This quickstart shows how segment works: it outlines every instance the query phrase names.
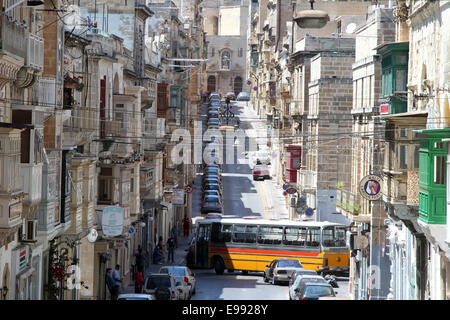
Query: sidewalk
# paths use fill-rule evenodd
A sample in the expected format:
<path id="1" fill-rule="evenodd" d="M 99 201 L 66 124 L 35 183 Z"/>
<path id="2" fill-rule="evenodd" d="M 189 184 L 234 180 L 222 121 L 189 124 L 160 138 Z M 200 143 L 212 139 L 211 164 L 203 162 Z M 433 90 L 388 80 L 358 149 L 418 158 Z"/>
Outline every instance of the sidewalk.
<path id="1" fill-rule="evenodd" d="M 185 262 L 187 252 L 185 250 L 187 249 L 190 242 L 192 238 L 192 232 L 187 238 L 182 235 L 178 237 L 178 248 L 175 248 L 174 257 L 175 263 L 151 264 L 147 266 L 144 272 L 145 273 L 144 278 L 151 273 L 159 273 L 160 268 L 165 265 L 169 265 L 186 266 L 186 260 Z M 122 289 L 121 293 L 134 293 L 134 281 L 132 281 L 130 285 L 123 289 Z M 167 262 L 167 253 L 166 251 L 165 261 Z"/>

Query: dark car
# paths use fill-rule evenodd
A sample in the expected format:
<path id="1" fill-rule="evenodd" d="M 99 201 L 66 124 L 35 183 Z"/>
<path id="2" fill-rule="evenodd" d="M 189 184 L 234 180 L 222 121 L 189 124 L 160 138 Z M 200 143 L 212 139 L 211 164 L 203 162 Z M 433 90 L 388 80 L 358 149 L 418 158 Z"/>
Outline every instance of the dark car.
<path id="1" fill-rule="evenodd" d="M 203 191 L 208 190 L 215 190 L 219 191 L 220 195 L 221 194 L 221 190 L 222 192 L 220 185 L 217 183 L 210 183 L 203 185 L 202 191 L 203 189 Z"/>
<path id="2" fill-rule="evenodd" d="M 237 97 L 236 100 L 239 101 L 250 101 L 250 97 L 248 93 L 246 92 L 240 92 Z"/>
<path id="3" fill-rule="evenodd" d="M 209 174 L 218 175 L 220 174 L 220 169 L 215 167 L 207 167 L 203 170 L 203 174 L 205 175 Z"/>
<path id="4" fill-rule="evenodd" d="M 309 275 L 318 275 L 316 271 L 315 270 L 305 269 L 301 269 L 303 270 L 298 270 L 292 274 L 289 282 L 289 286 L 293 286 L 292 285 L 296 280 L 298 276 Z"/>
<path id="5" fill-rule="evenodd" d="M 202 200 L 207 196 L 209 195 L 218 196 L 220 200 L 220 194 L 218 190 L 205 190 L 203 194 L 203 196 Z"/>
<path id="6" fill-rule="evenodd" d="M 219 196 L 207 195 L 203 200 L 201 209 L 201 213 L 204 214 L 212 212 L 216 212 L 221 213 L 222 211 L 222 207 Z"/>
<path id="7" fill-rule="evenodd" d="M 209 119 L 213 118 L 217 118 L 218 120 L 219 116 L 219 112 L 217 111 L 209 111 L 207 117 Z"/>
<path id="8" fill-rule="evenodd" d="M 211 101 L 216 100 L 220 101 L 221 98 L 219 93 L 214 92 L 209 95 L 209 100 Z"/>
<path id="9" fill-rule="evenodd" d="M 213 173 L 207 173 L 202 176 L 202 182 L 203 182 L 211 180 L 215 180 L 219 182 L 221 181 L 221 179 L 220 175 Z"/>
<path id="10" fill-rule="evenodd" d="M 311 282 L 306 282 L 304 285 L 300 285 L 297 289 L 296 287 L 295 295 L 293 300 L 317 300 L 323 297 L 337 297 L 331 285 L 327 283 Z"/>
<path id="11" fill-rule="evenodd" d="M 208 177 L 210 178 L 206 178 L 202 180 L 202 184 L 203 186 L 208 184 L 215 183 L 219 184 L 220 182 L 219 178 L 217 177 Z"/>
<path id="12" fill-rule="evenodd" d="M 218 118 L 209 118 L 207 124 L 209 126 L 219 126 L 220 124 L 220 122 Z"/>
<path id="13" fill-rule="evenodd" d="M 264 281 L 267 282 L 272 281 L 272 284 L 276 284 L 280 281 L 284 281 L 288 282 L 292 274 L 296 271 L 303 269 L 302 265 L 298 260 L 292 259 L 276 259 L 271 262 L 271 265 L 267 265 L 264 271 Z"/>

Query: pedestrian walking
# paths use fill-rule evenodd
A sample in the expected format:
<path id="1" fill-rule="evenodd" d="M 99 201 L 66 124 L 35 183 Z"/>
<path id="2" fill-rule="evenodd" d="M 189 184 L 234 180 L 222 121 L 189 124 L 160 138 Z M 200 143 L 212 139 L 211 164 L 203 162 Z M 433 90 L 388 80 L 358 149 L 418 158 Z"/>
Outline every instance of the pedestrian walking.
<path id="1" fill-rule="evenodd" d="M 120 266 L 118 263 L 115 267 L 115 269 L 112 276 L 114 281 L 114 289 L 116 296 L 116 300 L 120 292 L 122 280 L 120 278 L 120 274 L 119 269 L 120 271 Z"/>
<path id="2" fill-rule="evenodd" d="M 168 262 L 170 262 L 174 263 L 174 254 L 175 244 L 175 240 L 172 235 L 168 240 L 167 242 L 168 248 Z"/>
<path id="3" fill-rule="evenodd" d="M 190 220 L 186 215 L 183 221 L 184 232 L 184 236 L 186 237 L 189 236 L 190 224 Z"/>
<path id="4" fill-rule="evenodd" d="M 176 224 L 172 229 L 172 235 L 175 240 L 175 247 L 178 248 L 178 240 L 177 240 L 179 229 L 178 231 L 178 227 Z"/>
<path id="5" fill-rule="evenodd" d="M 135 293 L 142 293 L 142 289 L 144 282 L 144 280 L 142 272 L 143 272 L 143 268 L 139 266 L 136 272 L 134 277 L 135 279 Z"/>
<path id="6" fill-rule="evenodd" d="M 157 247 L 159 252 L 161 256 L 160 262 L 164 263 L 165 256 L 165 252 L 164 247 L 165 247 L 163 243 L 163 237 L 161 236 L 160 235 Z"/>
<path id="7" fill-rule="evenodd" d="M 117 296 L 115 286 L 115 282 L 112 276 L 112 270 L 111 268 L 107 268 L 106 271 L 106 283 L 110 293 L 111 300 L 117 300 Z"/>
<path id="8" fill-rule="evenodd" d="M 144 269 L 145 263 L 145 254 L 143 251 L 142 247 L 139 245 L 138 244 L 138 248 L 135 254 L 135 262 L 136 270 L 138 270 L 140 268 Z"/>

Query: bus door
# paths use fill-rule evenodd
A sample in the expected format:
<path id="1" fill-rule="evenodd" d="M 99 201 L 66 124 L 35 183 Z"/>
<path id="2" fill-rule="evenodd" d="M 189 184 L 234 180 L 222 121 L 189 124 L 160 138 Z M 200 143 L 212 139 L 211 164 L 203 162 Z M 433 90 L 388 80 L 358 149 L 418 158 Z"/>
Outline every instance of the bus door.
<path id="1" fill-rule="evenodd" d="M 204 268 L 208 268 L 209 267 L 208 258 L 208 245 L 210 238 L 210 233 L 211 225 L 209 224 L 200 224 L 198 228 L 197 242 L 196 247 L 196 265 L 201 268 L 204 267 Z"/>

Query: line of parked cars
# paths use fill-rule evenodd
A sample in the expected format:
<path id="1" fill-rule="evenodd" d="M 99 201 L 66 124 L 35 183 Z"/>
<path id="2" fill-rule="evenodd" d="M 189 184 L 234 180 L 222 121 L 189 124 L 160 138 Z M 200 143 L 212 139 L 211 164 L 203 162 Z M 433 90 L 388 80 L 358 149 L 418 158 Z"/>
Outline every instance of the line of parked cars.
<path id="1" fill-rule="evenodd" d="M 324 277 L 318 274 L 315 270 L 304 269 L 302 265 L 298 260 L 292 259 L 275 259 L 265 268 L 263 277 L 265 282 L 271 282 L 273 285 L 282 282 L 289 284 L 289 300 L 313 300 L 336 299 L 336 293 L 333 288 L 338 287 L 335 277 L 331 276 Z"/>
<path id="2" fill-rule="evenodd" d="M 220 155 L 220 151 L 222 147 L 221 137 L 219 133 L 213 133 L 220 128 L 220 121 L 219 117 L 221 110 L 221 96 L 217 93 L 210 93 L 207 116 L 207 126 L 209 134 L 208 138 L 204 143 L 204 151 L 207 147 L 208 152 L 205 153 L 202 181 L 202 193 L 201 212 L 202 214 L 215 213 L 222 213 L 222 196 L 221 173 L 221 166 L 222 160 Z"/>
<path id="3" fill-rule="evenodd" d="M 196 282 L 195 275 L 187 266 L 164 266 L 160 268 L 159 273 L 154 273 L 146 277 L 143 287 L 143 293 L 139 294 L 123 294 L 119 295 L 118 300 L 190 300 L 192 296 L 196 293 Z"/>

